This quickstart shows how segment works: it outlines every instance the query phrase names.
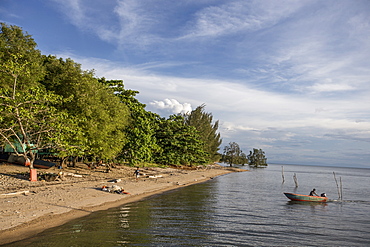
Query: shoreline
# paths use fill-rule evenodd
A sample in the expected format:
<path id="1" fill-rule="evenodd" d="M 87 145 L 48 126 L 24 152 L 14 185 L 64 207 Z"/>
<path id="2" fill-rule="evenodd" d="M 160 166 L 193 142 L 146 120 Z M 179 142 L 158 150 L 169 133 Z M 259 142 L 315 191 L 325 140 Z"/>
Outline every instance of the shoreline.
<path id="1" fill-rule="evenodd" d="M 33 187 L 19 187 L 18 192 L 30 191 L 27 193 L 22 193 L 18 194 L 10 193 L 2 193 L 0 197 L 0 207 L 1 211 L 0 224 L 0 245 L 18 241 L 29 238 L 47 229 L 59 226 L 66 223 L 71 220 L 83 217 L 95 212 L 120 206 L 129 203 L 139 201 L 158 194 L 194 184 L 204 182 L 219 176 L 234 172 L 246 171 L 246 170 L 230 167 L 224 167 L 217 165 L 212 165 L 205 169 L 193 170 L 185 170 L 169 168 L 162 169 L 158 168 L 149 168 L 143 171 L 151 174 L 145 174 L 136 181 L 131 175 L 132 167 L 123 169 L 108 175 L 95 172 L 88 176 L 84 174 L 82 178 L 74 178 L 58 183 L 45 183 L 45 181 L 29 182 L 23 182 Z M 118 185 L 131 194 L 121 194 L 109 193 L 101 190 L 102 185 Z M 116 183 L 112 183 L 112 178 L 119 178 Z M 1 170 L 2 166 L 0 166 L 0 174 L 4 174 Z M 85 172 L 85 170 L 81 170 L 80 173 Z"/>

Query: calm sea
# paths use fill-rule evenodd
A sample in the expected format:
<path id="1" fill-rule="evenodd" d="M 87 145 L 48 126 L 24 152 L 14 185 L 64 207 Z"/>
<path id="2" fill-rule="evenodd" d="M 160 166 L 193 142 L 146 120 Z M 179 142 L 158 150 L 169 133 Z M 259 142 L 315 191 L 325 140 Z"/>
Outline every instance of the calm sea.
<path id="1" fill-rule="evenodd" d="M 282 165 L 270 165 L 264 169 L 256 169 L 246 172 L 223 175 L 207 182 L 186 187 L 149 198 L 143 201 L 128 204 L 110 210 L 98 212 L 83 218 L 72 221 L 62 226 L 48 230 L 30 239 L 15 243 L 6 246 L 133 246 L 370 246 L 370 169 L 284 165 L 285 182 L 282 183 Z M 291 203 L 282 192 L 292 192 L 307 194 L 313 187 L 320 193 L 325 192 L 331 200 L 326 203 Z M 338 191 L 333 172 L 335 172 L 339 188 L 342 181 L 343 201 L 338 201 Z M 298 188 L 292 178 L 295 173 L 298 181 Z"/>

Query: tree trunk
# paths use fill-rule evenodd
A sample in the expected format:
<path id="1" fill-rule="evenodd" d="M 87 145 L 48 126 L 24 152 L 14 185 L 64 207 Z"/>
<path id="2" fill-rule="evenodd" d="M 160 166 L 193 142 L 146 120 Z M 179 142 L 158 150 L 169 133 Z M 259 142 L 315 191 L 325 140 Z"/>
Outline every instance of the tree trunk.
<path id="1" fill-rule="evenodd" d="M 76 167 L 76 165 L 78 157 L 76 156 L 74 157 L 73 157 L 72 161 L 73 167 Z"/>
<path id="2" fill-rule="evenodd" d="M 34 153 L 30 152 L 29 154 L 30 158 L 29 159 L 27 154 L 24 154 L 24 157 L 26 161 L 24 162 L 26 162 L 26 166 L 28 165 L 30 169 L 34 169 L 34 164 L 35 158 L 36 158 Z"/>

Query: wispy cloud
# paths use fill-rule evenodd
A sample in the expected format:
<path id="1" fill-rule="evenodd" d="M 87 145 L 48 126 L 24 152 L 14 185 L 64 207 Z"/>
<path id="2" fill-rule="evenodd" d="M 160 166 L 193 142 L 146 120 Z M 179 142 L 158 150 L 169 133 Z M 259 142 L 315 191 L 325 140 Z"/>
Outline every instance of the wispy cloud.
<path id="1" fill-rule="evenodd" d="M 360 15 L 356 18 L 356 11 L 349 2 L 343 2 L 342 8 L 326 5 L 321 9 L 308 15 L 301 11 L 296 13 L 292 21 L 286 21 L 284 25 L 279 24 L 279 32 L 268 30 L 263 37 L 272 39 L 266 53 L 262 53 L 258 60 L 265 72 L 260 74 L 264 76 L 260 78 L 277 84 L 285 90 L 303 93 L 323 93 L 369 89 L 369 79 L 370 73 L 367 69 L 370 65 L 367 55 L 370 51 L 368 26 L 370 22 L 370 18 Z M 343 14 L 345 7 L 347 13 Z M 364 23 L 359 25 L 359 20 Z M 353 17 L 348 18 L 352 13 Z M 249 69 L 243 72 L 250 72 Z"/>
<path id="2" fill-rule="evenodd" d="M 166 99 L 175 99 L 179 102 L 186 102 L 190 105 L 197 106 L 204 103 L 212 110 L 221 114 L 224 119 L 231 119 L 228 129 L 254 129 L 267 128 L 271 126 L 271 119 L 273 119 L 273 125 L 282 128 L 298 128 L 306 126 L 329 129 L 352 128 L 356 130 L 370 127 L 368 118 L 360 122 L 357 112 L 367 110 L 370 99 L 366 101 L 362 98 L 348 100 L 325 98 L 313 98 L 309 95 L 285 95 L 278 92 L 269 92 L 262 89 L 255 89 L 239 82 L 230 82 L 219 80 L 207 80 L 195 78 L 189 78 L 171 77 L 153 73 L 141 68 L 141 66 L 128 67 L 104 60 L 88 58 L 72 57 L 73 59 L 81 63 L 87 69 L 95 68 L 97 75 L 112 79 L 124 79 L 126 87 L 140 92 L 140 96 L 147 104 L 151 102 L 162 102 Z M 72 54 L 61 55 L 63 57 L 71 57 Z M 239 128 L 232 127 L 232 123 Z"/>
<path id="3" fill-rule="evenodd" d="M 0 8 L 0 12 L 1 16 L 7 16 L 11 18 L 15 18 L 18 19 L 23 18 L 19 15 L 14 13 L 9 13 L 8 10 L 7 12 L 5 8 L 1 7 Z M 6 22 L 5 20 L 1 19 L 0 18 L 0 22 Z"/>
<path id="4" fill-rule="evenodd" d="M 188 23 L 187 27 L 187 31 L 183 38 L 191 38 L 208 37 L 213 38 L 216 36 L 231 34 L 242 31 L 254 31 L 265 28 L 271 27 L 282 19 L 286 18 L 302 6 L 303 2 L 291 1 L 262 1 L 228 1 L 221 5 L 210 6 L 199 11 L 195 14 L 195 18 Z"/>
<path id="5" fill-rule="evenodd" d="M 154 1 L 128 0 L 106 1 L 87 0 L 70 1 L 55 0 L 68 21 L 84 32 L 92 33 L 104 41 L 114 46 L 114 59 L 107 57 L 101 59 L 73 54 L 62 54 L 63 57 L 71 57 L 88 69 L 96 69 L 97 75 L 112 79 L 124 79 L 126 88 L 140 91 L 138 98 L 151 111 L 172 113 L 184 111 L 205 103 L 208 111 L 213 113 L 215 119 L 220 119 L 220 127 L 224 141 L 235 140 L 245 146 L 264 147 L 279 161 L 285 158 L 314 160 L 322 154 L 323 160 L 335 159 L 334 155 L 347 145 L 357 147 L 362 150 L 370 138 L 370 107 L 370 62 L 368 58 L 370 53 L 370 6 L 367 1 L 358 0 L 356 5 L 351 1 L 276 1 L 272 0 L 254 1 L 235 0 L 223 1 Z M 120 60 L 123 55 L 126 61 Z"/>
<path id="6" fill-rule="evenodd" d="M 83 4 L 83 0 L 62 0 L 64 1 L 57 0 L 53 0 L 54 2 L 60 4 L 58 5 L 62 13 L 65 14 L 69 21 L 76 26 L 80 28 L 84 28 L 89 26 L 88 24 L 89 22 L 87 21 L 88 17 L 86 12 L 85 5 L 81 5 Z"/>

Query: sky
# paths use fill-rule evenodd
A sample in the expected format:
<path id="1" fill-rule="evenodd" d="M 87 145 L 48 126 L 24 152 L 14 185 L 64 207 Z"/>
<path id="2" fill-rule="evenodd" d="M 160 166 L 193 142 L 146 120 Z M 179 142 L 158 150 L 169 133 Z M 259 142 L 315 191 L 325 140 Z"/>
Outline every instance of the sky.
<path id="1" fill-rule="evenodd" d="M 0 0 L 0 22 L 19 26 L 34 38 L 42 54 L 72 59 L 86 70 L 94 70 L 97 77 L 124 80 L 125 88 L 139 91 L 138 100 L 147 105 L 146 109 L 167 118 L 170 114 L 185 113 L 205 103 L 205 112 L 212 113 L 214 120 L 219 120 L 219 129 L 223 142 L 220 151 L 231 142 L 237 142 L 246 155 L 254 148 L 263 149 L 269 163 L 357 167 L 370 168 L 370 1 L 366 0 L 287 0 L 132 0 Z"/>

